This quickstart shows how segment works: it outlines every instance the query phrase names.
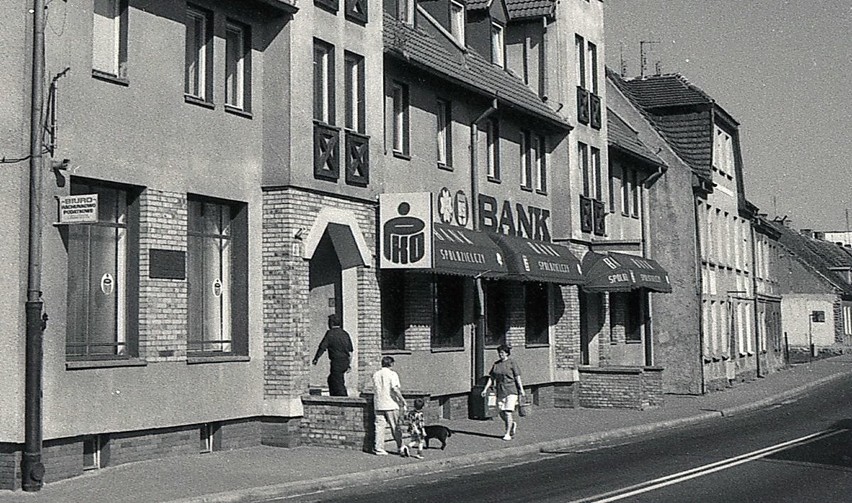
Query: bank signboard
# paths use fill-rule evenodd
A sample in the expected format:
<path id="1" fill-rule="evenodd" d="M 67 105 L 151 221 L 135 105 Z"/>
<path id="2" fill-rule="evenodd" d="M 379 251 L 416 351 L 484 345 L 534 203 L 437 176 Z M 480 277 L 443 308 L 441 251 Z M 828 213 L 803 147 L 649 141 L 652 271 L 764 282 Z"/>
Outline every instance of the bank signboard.
<path id="1" fill-rule="evenodd" d="M 432 252 L 432 218 L 431 193 L 403 193 L 381 194 L 379 198 L 380 206 L 380 267 L 384 269 L 428 269 L 433 267 Z"/>

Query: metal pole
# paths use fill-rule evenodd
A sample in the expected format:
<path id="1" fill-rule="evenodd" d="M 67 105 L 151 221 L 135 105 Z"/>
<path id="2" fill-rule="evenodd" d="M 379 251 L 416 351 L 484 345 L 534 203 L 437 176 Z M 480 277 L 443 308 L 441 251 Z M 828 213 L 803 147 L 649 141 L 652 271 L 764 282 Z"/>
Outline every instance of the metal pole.
<path id="1" fill-rule="evenodd" d="M 33 15 L 33 53 L 32 72 L 30 142 L 29 209 L 28 281 L 26 307 L 26 367 L 25 390 L 25 443 L 22 458 L 22 490 L 27 491 L 39 491 L 43 485 L 44 467 L 41 461 L 42 453 L 42 339 L 44 327 L 42 316 L 43 303 L 41 299 L 42 219 L 41 215 L 43 163 L 42 125 L 44 78 L 44 0 L 34 0 Z"/>

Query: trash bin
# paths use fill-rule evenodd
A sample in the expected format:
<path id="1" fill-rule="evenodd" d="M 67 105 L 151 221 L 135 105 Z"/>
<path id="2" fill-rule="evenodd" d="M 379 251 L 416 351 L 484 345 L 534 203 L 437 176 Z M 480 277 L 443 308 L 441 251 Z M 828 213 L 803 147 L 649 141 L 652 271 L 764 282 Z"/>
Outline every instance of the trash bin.
<path id="1" fill-rule="evenodd" d="M 481 394 L 485 386 L 484 382 L 473 387 L 470 393 L 468 407 L 470 419 L 491 419 L 497 415 L 496 398 L 496 394 L 492 388 L 484 398 Z"/>

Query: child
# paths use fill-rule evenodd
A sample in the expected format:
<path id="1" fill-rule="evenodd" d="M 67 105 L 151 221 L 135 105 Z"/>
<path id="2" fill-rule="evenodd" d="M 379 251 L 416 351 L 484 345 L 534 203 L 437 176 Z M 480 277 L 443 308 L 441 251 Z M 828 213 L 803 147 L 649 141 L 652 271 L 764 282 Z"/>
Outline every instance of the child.
<path id="1" fill-rule="evenodd" d="M 409 446 L 411 450 L 416 449 L 410 456 L 419 459 L 423 459 L 422 453 L 425 445 L 425 422 L 423 410 L 425 403 L 421 397 L 414 400 L 414 409 L 407 412 L 406 417 L 408 424 L 408 429 L 410 436 L 410 441 Z M 411 452 L 408 448 L 406 451 Z"/>

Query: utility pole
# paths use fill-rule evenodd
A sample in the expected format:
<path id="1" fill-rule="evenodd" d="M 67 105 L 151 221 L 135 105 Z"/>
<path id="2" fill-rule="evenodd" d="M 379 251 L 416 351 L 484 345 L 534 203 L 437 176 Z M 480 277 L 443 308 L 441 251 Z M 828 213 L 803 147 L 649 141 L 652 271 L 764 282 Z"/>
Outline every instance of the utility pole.
<path id="1" fill-rule="evenodd" d="M 25 440 L 21 470 L 23 491 L 40 491 L 43 484 L 44 468 L 42 461 L 42 399 L 43 333 L 47 317 L 43 315 L 43 303 L 41 295 L 42 220 L 43 130 L 42 125 L 45 57 L 44 28 L 45 0 L 33 0 L 33 45 L 30 136 L 28 274 L 27 297 L 25 307 L 26 321 L 25 420 Z"/>

